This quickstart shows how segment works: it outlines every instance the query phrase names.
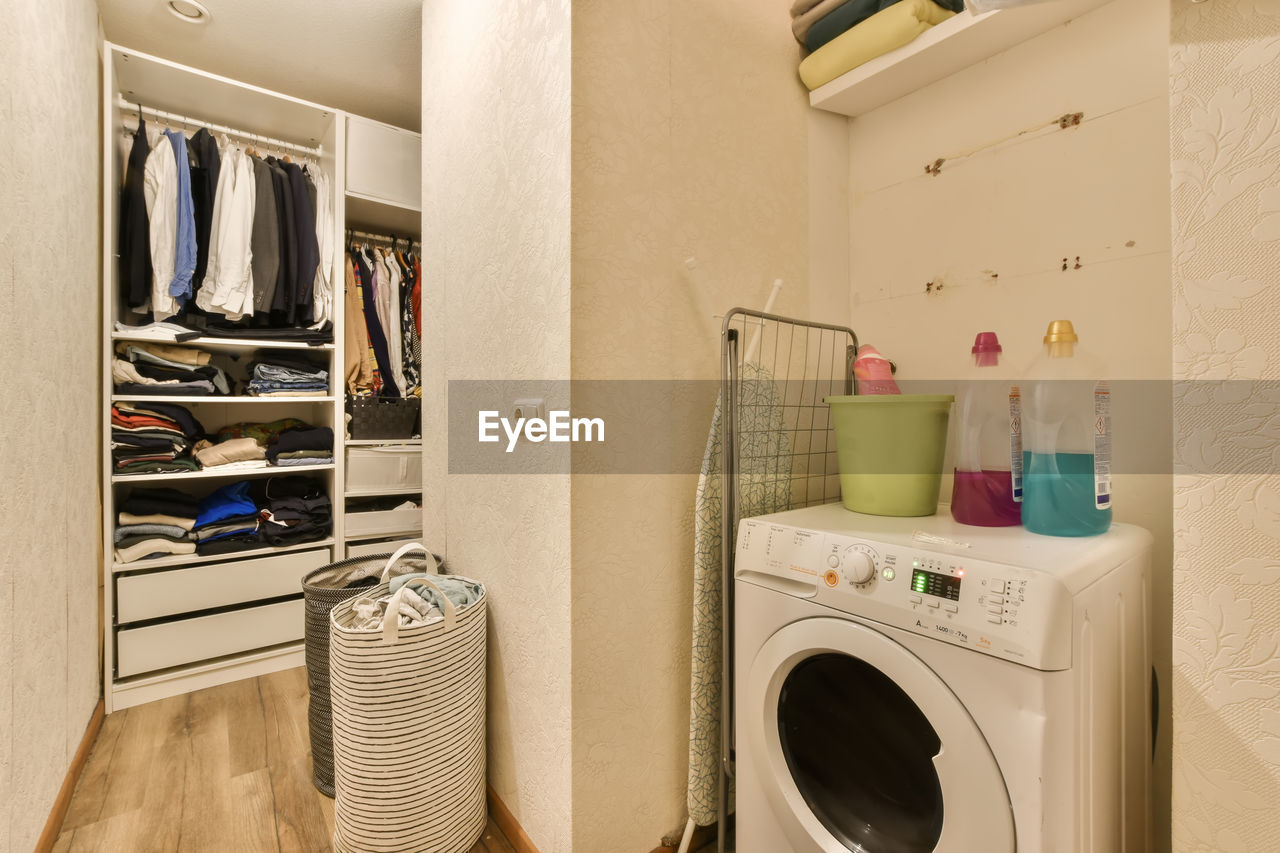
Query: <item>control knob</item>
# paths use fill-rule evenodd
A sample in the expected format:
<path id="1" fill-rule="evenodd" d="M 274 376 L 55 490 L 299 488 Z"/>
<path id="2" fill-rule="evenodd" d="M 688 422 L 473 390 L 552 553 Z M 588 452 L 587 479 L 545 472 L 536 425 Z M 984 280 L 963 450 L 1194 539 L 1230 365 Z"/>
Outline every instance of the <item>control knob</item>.
<path id="1" fill-rule="evenodd" d="M 846 575 L 852 583 L 860 585 L 868 583 L 875 578 L 875 563 L 873 557 L 864 551 L 855 548 L 851 548 L 846 551 L 843 563 L 843 567 Z"/>

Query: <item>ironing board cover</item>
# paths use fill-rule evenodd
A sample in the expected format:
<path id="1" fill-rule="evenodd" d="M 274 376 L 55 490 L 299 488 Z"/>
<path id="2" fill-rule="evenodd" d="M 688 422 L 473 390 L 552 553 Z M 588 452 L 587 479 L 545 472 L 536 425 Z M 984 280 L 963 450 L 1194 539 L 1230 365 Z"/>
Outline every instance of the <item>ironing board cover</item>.
<path id="1" fill-rule="evenodd" d="M 722 683 L 722 528 L 723 488 L 721 472 L 723 442 L 722 397 L 717 399 L 695 496 L 693 619 L 688 787 L 688 814 L 698 826 L 716 823 L 720 758 L 720 715 Z M 778 385 L 768 371 L 750 362 L 743 364 L 738 417 L 739 431 L 739 519 L 782 511 L 791 507 L 791 455 Z M 730 785 L 729 810 L 733 809 L 734 790 Z"/>

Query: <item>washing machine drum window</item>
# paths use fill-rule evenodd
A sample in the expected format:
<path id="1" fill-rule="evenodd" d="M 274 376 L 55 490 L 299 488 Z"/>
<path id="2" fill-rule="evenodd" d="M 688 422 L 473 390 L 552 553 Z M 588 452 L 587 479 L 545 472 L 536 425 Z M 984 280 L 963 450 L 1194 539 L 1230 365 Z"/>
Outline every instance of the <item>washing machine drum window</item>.
<path id="1" fill-rule="evenodd" d="M 935 849 L 943 828 L 943 797 L 934 759 L 940 750 L 941 740 L 923 713 L 901 688 L 876 668 L 850 655 L 827 653 L 808 658 L 791 670 L 782 685 L 778 703 L 778 731 L 783 754 L 795 783 L 806 803 L 829 832 L 850 850 L 883 853 L 928 853 Z"/>

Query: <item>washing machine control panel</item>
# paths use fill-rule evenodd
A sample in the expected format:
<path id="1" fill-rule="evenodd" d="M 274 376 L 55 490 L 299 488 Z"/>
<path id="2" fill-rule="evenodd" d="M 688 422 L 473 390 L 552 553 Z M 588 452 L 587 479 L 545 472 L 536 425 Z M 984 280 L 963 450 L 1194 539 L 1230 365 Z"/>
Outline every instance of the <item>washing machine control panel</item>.
<path id="1" fill-rule="evenodd" d="M 923 546 L 876 542 L 849 536 L 790 527 L 747 519 L 740 526 L 735 567 L 736 577 L 817 601 L 850 614 L 1042 669 L 1067 668 L 1070 664 L 1070 632 L 1072 601 L 1067 589 L 1051 574 L 995 563 Z"/>

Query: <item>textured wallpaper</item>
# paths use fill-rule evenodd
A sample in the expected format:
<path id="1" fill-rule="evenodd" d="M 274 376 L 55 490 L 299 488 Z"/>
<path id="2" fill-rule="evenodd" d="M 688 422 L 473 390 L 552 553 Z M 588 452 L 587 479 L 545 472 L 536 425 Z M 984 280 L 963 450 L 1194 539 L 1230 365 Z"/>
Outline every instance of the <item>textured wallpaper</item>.
<path id="1" fill-rule="evenodd" d="M 5 98 L 0 125 L 0 336 L 4 343 L 2 393 L 8 414 L 0 428 L 0 517 L 3 521 L 3 546 L 0 550 L 0 850 L 26 851 L 34 846 L 99 695 L 98 629 L 99 543 L 98 500 L 99 414 L 99 94 L 97 8 L 93 0 L 15 0 L 5 3 L 4 27 L 0 27 L 0 72 Z"/>
<path id="2" fill-rule="evenodd" d="M 575 1 L 573 5 L 573 215 L 572 366 L 574 379 L 719 378 L 720 316 L 736 305 L 763 308 L 774 278 L 785 279 L 776 312 L 809 316 L 809 149 L 806 94 L 793 74 L 799 51 L 790 34 L 788 4 L 777 0 L 701 0 L 696 3 Z M 591 853 L 643 853 L 685 821 L 692 619 L 694 475 L 575 475 L 573 479 L 573 850 Z M 693 459 L 701 458 L 715 401 L 708 393 L 704 418 L 677 438 Z M 838 295 L 848 286 L 830 278 L 820 283 Z M 678 429 L 658 416 L 653 429 Z"/>
<path id="3" fill-rule="evenodd" d="M 448 379 L 565 379 L 569 376 L 570 24 L 568 0 L 436 0 L 423 6 L 423 72 L 424 278 L 425 342 L 442 359 L 429 359 L 424 399 L 444 399 Z M 447 424 L 424 420 L 424 459 L 433 488 L 428 511 L 428 543 L 445 551 L 451 570 L 484 580 L 490 593 L 488 780 L 543 853 L 568 853 L 571 829 L 569 475 L 447 476 Z M 436 407 L 424 407 L 431 417 L 443 415 Z"/>
<path id="4" fill-rule="evenodd" d="M 1173 850 L 1249 853 L 1280 850 L 1280 487 L 1275 379 L 1280 379 L 1280 300 L 1280 107 L 1280 3 L 1275 0 L 1174 0 L 1170 74 L 1173 214 L 1174 364 L 1178 379 L 1271 380 L 1273 384 L 1189 385 L 1175 402 L 1175 451 L 1182 470 L 1175 487 Z"/>

